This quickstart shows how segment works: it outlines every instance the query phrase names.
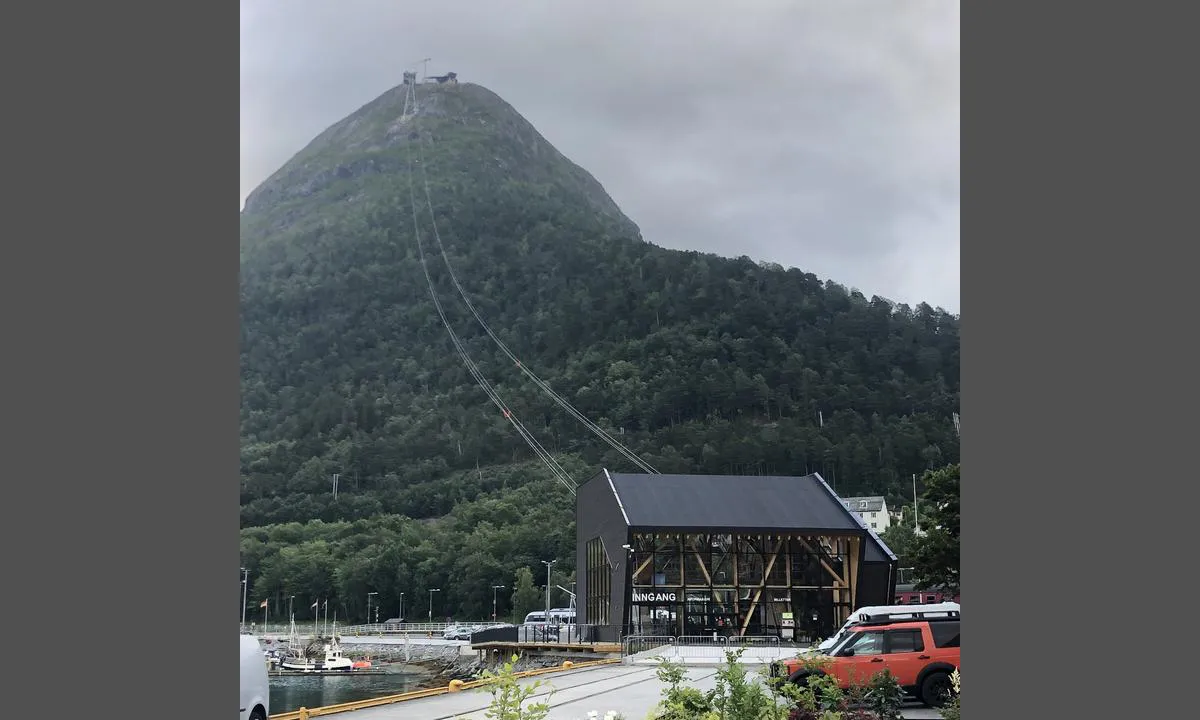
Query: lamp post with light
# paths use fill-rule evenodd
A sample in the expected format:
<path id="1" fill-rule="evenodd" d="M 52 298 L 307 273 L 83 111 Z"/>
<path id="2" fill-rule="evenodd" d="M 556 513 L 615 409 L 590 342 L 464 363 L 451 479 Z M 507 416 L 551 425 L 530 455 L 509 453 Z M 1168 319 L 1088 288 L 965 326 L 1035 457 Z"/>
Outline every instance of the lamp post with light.
<path id="1" fill-rule="evenodd" d="M 438 588 L 434 588 L 429 590 L 429 623 L 433 624 L 432 623 L 432 611 L 433 593 L 438 592 L 442 589 Z"/>
<path id="2" fill-rule="evenodd" d="M 493 593 L 493 608 L 492 619 L 494 623 L 497 619 L 497 589 L 505 589 L 505 585 L 492 585 Z"/>

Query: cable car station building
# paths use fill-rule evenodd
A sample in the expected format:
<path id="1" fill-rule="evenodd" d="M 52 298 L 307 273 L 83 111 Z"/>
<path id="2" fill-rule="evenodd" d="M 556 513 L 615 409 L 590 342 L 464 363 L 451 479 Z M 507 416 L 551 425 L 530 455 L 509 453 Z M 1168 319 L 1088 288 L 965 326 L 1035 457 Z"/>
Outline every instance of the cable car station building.
<path id="1" fill-rule="evenodd" d="M 630 634 L 681 636 L 775 635 L 787 640 L 817 639 L 830 636 L 856 607 L 890 604 L 895 590 L 897 557 L 844 503 L 817 473 L 800 477 L 760 476 L 618 474 L 604 470 L 579 487 L 576 495 L 578 623 L 594 626 L 596 640 L 613 641 Z"/>

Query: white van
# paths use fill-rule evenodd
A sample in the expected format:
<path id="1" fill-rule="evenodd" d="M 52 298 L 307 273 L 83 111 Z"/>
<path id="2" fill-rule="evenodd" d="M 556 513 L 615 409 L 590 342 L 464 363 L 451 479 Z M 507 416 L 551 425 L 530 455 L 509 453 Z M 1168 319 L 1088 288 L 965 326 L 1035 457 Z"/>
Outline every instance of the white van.
<path id="1" fill-rule="evenodd" d="M 554 608 L 550 610 L 550 624 L 562 624 L 573 625 L 575 622 L 576 614 L 574 609 L 568 608 Z M 536 611 L 528 614 L 525 619 L 523 624 L 528 625 L 542 625 L 547 624 L 545 611 Z"/>
<path id="2" fill-rule="evenodd" d="M 881 614 L 901 617 L 909 613 L 920 613 L 925 616 L 936 616 L 941 613 L 956 612 L 961 612 L 960 603 L 946 602 L 944 603 L 915 604 L 886 606 L 869 606 L 861 608 L 851 614 L 844 625 L 831 637 L 818 644 L 815 649 L 820 652 L 826 652 L 841 640 L 849 628 L 863 621 L 867 616 Z"/>
<path id="3" fill-rule="evenodd" d="M 240 642 L 240 720 L 267 720 L 269 716 L 269 679 L 265 654 L 257 638 L 251 635 L 241 634 Z"/>

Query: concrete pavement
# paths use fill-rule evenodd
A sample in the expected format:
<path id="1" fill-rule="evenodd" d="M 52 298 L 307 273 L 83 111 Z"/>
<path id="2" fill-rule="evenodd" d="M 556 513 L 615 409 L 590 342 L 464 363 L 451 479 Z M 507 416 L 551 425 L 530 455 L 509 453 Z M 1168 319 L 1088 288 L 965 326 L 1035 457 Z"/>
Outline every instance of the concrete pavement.
<path id="1" fill-rule="evenodd" d="M 643 665 L 613 665 L 551 674 L 537 678 L 527 678 L 520 681 L 524 686 L 541 679 L 542 683 L 535 700 L 551 704 L 549 720 L 584 720 L 588 712 L 594 710 L 602 717 L 605 712 L 612 710 L 619 712 L 628 720 L 642 720 L 660 700 L 664 685 L 657 680 L 654 667 Z M 491 696 L 485 691 L 476 689 L 354 711 L 354 720 L 455 720 L 462 718 L 482 720 Z M 716 667 L 693 666 L 688 668 L 687 685 L 706 691 L 714 688 Z M 915 720 L 939 719 L 938 711 L 910 702 L 902 711 L 903 717 Z"/>

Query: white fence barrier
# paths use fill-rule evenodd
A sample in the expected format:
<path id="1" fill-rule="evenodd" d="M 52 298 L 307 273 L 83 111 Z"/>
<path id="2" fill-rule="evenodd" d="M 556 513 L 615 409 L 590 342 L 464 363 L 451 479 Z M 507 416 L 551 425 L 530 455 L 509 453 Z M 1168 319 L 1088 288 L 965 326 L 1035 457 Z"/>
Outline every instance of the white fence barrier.
<path id="1" fill-rule="evenodd" d="M 483 629 L 505 625 L 503 623 L 480 622 L 482 623 L 383 623 L 352 625 L 337 625 L 338 636 L 388 635 L 401 634 L 431 634 L 439 638 L 449 627 L 473 627 Z M 248 623 L 245 628 L 245 632 L 257 635 L 288 635 L 291 626 L 274 624 L 268 625 L 252 625 Z M 314 625 L 310 622 L 305 623 L 297 622 L 296 629 L 301 636 L 308 636 L 312 634 Z M 318 633 L 332 631 L 332 625 L 318 622 L 316 626 Z"/>
<path id="2" fill-rule="evenodd" d="M 780 639 L 775 636 L 654 636 L 632 635 L 624 638 L 622 642 L 622 655 L 627 661 L 633 656 L 640 655 L 645 658 L 662 657 L 671 660 L 711 660 L 715 662 L 724 662 L 727 651 L 742 651 L 741 660 L 753 662 L 770 662 L 779 658 L 781 651 Z"/>

